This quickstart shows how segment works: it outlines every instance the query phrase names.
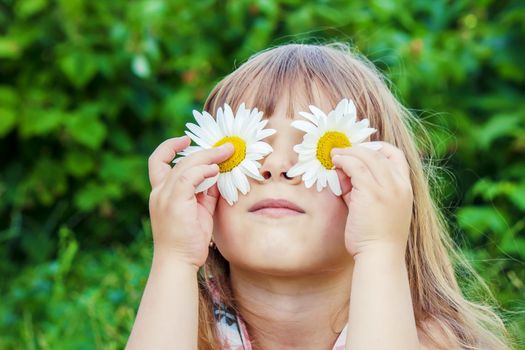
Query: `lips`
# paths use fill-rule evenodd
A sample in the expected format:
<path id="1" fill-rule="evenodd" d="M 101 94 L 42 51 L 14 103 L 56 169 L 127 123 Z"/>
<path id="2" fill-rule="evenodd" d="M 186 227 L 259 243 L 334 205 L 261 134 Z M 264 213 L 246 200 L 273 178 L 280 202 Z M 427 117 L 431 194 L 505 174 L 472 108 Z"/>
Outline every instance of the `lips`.
<path id="1" fill-rule="evenodd" d="M 260 201 L 256 203 L 251 207 L 250 206 L 249 212 L 254 212 L 260 209 L 267 208 L 281 208 L 288 209 L 296 211 L 300 213 L 304 213 L 305 212 L 301 207 L 294 203 L 285 199 L 273 198 L 269 198 Z"/>

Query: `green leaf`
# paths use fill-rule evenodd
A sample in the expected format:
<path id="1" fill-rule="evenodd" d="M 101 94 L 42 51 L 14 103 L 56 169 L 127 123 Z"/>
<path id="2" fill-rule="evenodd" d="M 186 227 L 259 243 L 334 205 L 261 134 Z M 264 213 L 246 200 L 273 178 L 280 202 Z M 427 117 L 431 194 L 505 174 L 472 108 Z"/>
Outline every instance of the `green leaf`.
<path id="1" fill-rule="evenodd" d="M 33 15 L 43 10 L 47 5 L 47 0 L 19 0 L 16 5 L 16 9 L 17 15 L 24 19 Z"/>
<path id="2" fill-rule="evenodd" d="M 66 115 L 60 110 L 52 110 L 29 108 L 27 109 L 22 109 L 20 121 L 20 132 L 23 137 L 29 137 L 35 135 L 45 135 L 57 129 L 62 123 Z"/>
<path id="3" fill-rule="evenodd" d="M 86 108 L 69 115 L 65 122 L 67 131 L 75 141 L 92 149 L 98 149 L 106 137 L 107 131 L 106 127 L 98 118 L 97 114 L 90 108 Z"/>
<path id="4" fill-rule="evenodd" d="M 97 72 L 97 59 L 88 53 L 80 51 L 71 51 L 66 54 L 66 56 L 61 58 L 59 62 L 62 71 L 73 85 L 77 88 L 82 88 L 92 79 Z"/>
<path id="5" fill-rule="evenodd" d="M 35 163 L 30 175 L 25 180 L 28 187 L 34 194 L 40 203 L 45 206 L 49 206 L 54 204 L 56 200 L 66 193 L 68 186 L 66 177 L 61 165 L 59 162 L 47 157 L 40 158 L 36 157 Z"/>
<path id="6" fill-rule="evenodd" d="M 7 109 L 0 106 L 0 137 L 2 137 L 12 130 L 16 122 L 16 116 L 13 110 Z"/>
<path id="7" fill-rule="evenodd" d="M 503 113 L 495 115 L 487 122 L 478 128 L 474 130 L 473 138 L 482 149 L 488 149 L 494 140 L 501 137 L 513 135 L 514 132 L 523 119 L 520 115 Z"/>
<path id="8" fill-rule="evenodd" d="M 97 207 L 105 201 L 108 200 L 117 199 L 121 197 L 123 193 L 121 185 L 114 183 L 108 183 L 102 184 L 92 181 L 88 183 L 75 194 L 74 200 L 76 207 L 83 211 L 89 211 Z"/>
<path id="9" fill-rule="evenodd" d="M 66 155 L 64 160 L 64 164 L 69 174 L 71 174 L 76 177 L 82 177 L 86 175 L 92 171 L 95 166 L 95 162 L 93 158 L 88 153 L 80 151 L 69 151 Z"/>
<path id="10" fill-rule="evenodd" d="M 99 174 L 100 178 L 106 181 L 115 181 L 125 183 L 132 181 L 137 178 L 137 174 L 144 170 L 145 160 L 144 162 L 144 157 L 134 156 L 118 156 L 114 154 L 107 153 L 102 156 L 102 161 Z"/>
<path id="11" fill-rule="evenodd" d="M 8 86 L 0 86 L 0 137 L 5 135 L 12 130 L 16 123 L 16 118 L 18 103 L 18 97 L 14 89 Z"/>
<path id="12" fill-rule="evenodd" d="M 514 187 L 514 190 L 509 193 L 511 201 L 520 209 L 520 210 L 525 212 L 525 181 L 521 182 L 521 183 Z"/>
<path id="13" fill-rule="evenodd" d="M 458 210 L 457 215 L 457 219 L 460 227 L 469 233 L 472 238 L 478 239 L 488 233 L 492 233 L 501 234 L 509 228 L 506 220 L 498 210 L 492 207 L 479 207 L 471 206 L 469 207 L 463 207 Z"/>
<path id="14" fill-rule="evenodd" d="M 77 241 L 74 236 L 74 234 L 67 226 L 62 226 L 59 230 L 59 243 L 58 262 L 59 264 L 58 275 L 63 276 L 69 272 L 72 266 L 73 260 L 78 250 L 79 245 Z"/>
<path id="15" fill-rule="evenodd" d="M 21 53 L 22 50 L 20 46 L 14 39 L 7 37 L 0 37 L 0 58 L 4 58 L 11 59 L 18 58 Z"/>

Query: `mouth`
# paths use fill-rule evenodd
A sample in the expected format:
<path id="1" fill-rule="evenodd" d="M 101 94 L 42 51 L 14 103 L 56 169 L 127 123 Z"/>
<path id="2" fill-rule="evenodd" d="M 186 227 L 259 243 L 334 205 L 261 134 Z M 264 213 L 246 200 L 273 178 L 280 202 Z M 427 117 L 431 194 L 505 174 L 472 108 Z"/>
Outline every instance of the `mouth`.
<path id="1" fill-rule="evenodd" d="M 262 208 L 251 213 L 258 215 L 274 218 L 278 218 L 288 216 L 295 216 L 303 214 L 294 210 L 283 208 Z"/>
<path id="2" fill-rule="evenodd" d="M 277 199 L 269 198 L 258 202 L 253 205 L 248 211 L 254 214 L 268 217 L 277 218 L 287 216 L 295 216 L 300 215 L 306 213 L 301 207 L 294 203 L 285 199 Z"/>

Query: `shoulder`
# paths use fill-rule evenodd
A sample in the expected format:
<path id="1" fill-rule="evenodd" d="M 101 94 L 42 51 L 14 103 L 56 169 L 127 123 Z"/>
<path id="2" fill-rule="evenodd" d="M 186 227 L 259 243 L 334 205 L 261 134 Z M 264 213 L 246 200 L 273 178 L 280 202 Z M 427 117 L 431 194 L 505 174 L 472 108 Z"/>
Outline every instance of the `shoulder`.
<path id="1" fill-rule="evenodd" d="M 424 321 L 423 320 L 421 328 L 418 328 L 418 335 L 420 343 L 421 350 L 435 350 L 448 349 L 452 350 L 457 349 L 461 349 L 460 345 L 454 337 L 448 332 L 436 321 L 431 319 L 428 319 Z"/>

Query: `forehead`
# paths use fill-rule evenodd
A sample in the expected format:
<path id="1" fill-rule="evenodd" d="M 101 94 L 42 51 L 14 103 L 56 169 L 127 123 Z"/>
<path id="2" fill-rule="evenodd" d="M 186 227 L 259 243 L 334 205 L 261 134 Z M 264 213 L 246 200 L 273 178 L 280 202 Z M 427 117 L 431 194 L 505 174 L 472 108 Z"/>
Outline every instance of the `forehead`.
<path id="1" fill-rule="evenodd" d="M 273 119 L 286 119 L 290 121 L 296 119 L 305 120 L 298 112 L 310 112 L 309 106 L 313 105 L 328 113 L 331 109 L 335 108 L 334 96 L 321 88 L 318 84 L 312 83 L 310 88 L 300 87 L 291 87 L 280 94 L 272 96 L 272 98 L 265 98 L 260 90 L 253 88 L 244 92 L 244 101 L 247 108 L 256 108 L 263 112 L 263 119 L 269 119 L 269 124 L 277 123 L 279 121 Z"/>

